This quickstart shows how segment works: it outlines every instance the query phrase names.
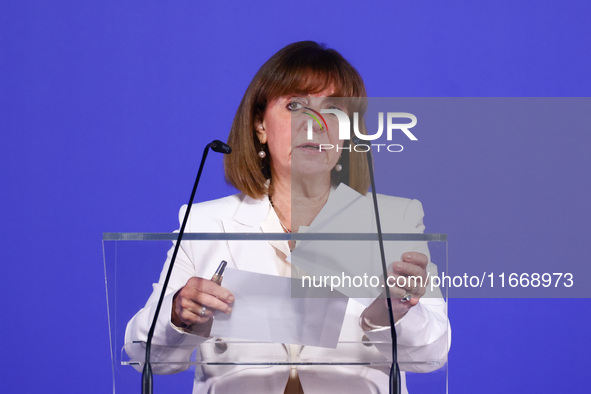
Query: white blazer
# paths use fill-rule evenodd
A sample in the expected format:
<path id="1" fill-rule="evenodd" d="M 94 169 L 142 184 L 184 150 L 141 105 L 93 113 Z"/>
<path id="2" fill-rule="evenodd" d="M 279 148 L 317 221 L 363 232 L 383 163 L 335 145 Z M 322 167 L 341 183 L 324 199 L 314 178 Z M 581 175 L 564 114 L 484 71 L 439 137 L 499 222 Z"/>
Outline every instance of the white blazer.
<path id="1" fill-rule="evenodd" d="M 210 278 L 221 260 L 227 260 L 228 267 L 266 274 L 278 274 L 275 262 L 276 251 L 267 241 L 184 241 L 180 248 L 156 327 L 152 348 L 152 360 L 186 362 L 196 348 L 198 357 L 214 357 L 212 346 L 199 346 L 210 339 L 185 332 L 173 326 L 170 320 L 173 295 L 193 276 Z M 445 303 L 438 289 L 429 293 L 396 324 L 398 344 L 398 358 L 402 370 L 428 372 L 444 365 L 447 359 L 451 336 Z M 262 233 L 261 224 L 267 216 L 269 209 L 268 197 L 257 200 L 241 194 L 193 205 L 185 232 Z M 205 365 L 196 367 L 193 394 L 215 393 L 220 394 L 283 393 L 289 376 L 289 366 L 219 366 Z M 298 366 L 298 374 L 305 393 L 388 393 L 388 371 L 362 366 L 318 366 L 310 367 Z M 379 200 L 383 231 L 395 233 L 420 233 L 424 231 L 422 207 L 420 201 L 380 195 Z M 153 291 L 146 304 L 128 323 L 125 336 L 126 351 L 132 359 L 143 359 L 142 347 L 131 344 L 135 341 L 145 341 L 172 254 L 171 247 L 158 282 L 153 285 Z M 389 328 L 363 332 L 358 319 L 368 303 L 350 299 L 339 341 L 360 341 L 365 334 L 371 341 L 388 341 L 390 336 Z M 299 355 L 303 358 L 323 357 L 338 361 L 341 350 L 304 347 Z M 188 364 L 153 364 L 154 372 L 160 374 L 176 373 L 188 368 Z M 366 198 L 344 185 L 337 187 L 343 207 L 347 206 L 347 199 Z M 231 343 L 219 358 L 230 360 L 244 356 L 244 350 L 233 348 Z M 285 357 L 289 351 L 289 346 L 278 344 L 263 350 Z M 426 243 L 413 241 L 405 251 L 419 251 L 430 256 Z M 389 356 L 391 351 L 389 346 L 372 346 L 362 351 Z M 437 273 L 435 265 L 429 261 L 428 270 L 433 276 Z M 436 361 L 432 366 L 411 363 L 426 360 Z M 186 205 L 179 212 L 180 221 L 184 217 Z M 403 372 L 403 393 L 406 391 Z"/>

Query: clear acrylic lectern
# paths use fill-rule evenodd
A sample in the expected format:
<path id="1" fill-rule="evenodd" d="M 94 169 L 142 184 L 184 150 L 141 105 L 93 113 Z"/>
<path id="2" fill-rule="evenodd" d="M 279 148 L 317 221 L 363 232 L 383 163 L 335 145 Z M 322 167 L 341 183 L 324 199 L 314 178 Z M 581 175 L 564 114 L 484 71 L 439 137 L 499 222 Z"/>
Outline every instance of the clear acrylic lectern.
<path id="1" fill-rule="evenodd" d="M 145 304 L 152 291 L 151 284 L 157 282 L 169 249 L 178 237 L 178 233 L 103 233 L 103 247 L 108 318 L 113 374 L 113 392 L 120 393 L 140 392 L 140 371 L 144 361 L 142 357 L 130 357 L 128 353 L 137 354 L 145 347 L 145 343 L 125 343 L 125 331 L 127 323 Z M 191 392 L 195 370 L 224 371 L 243 365 L 257 367 L 296 366 L 303 369 L 312 368 L 318 373 L 344 366 L 348 368 L 371 368 L 385 373 L 389 370 L 391 359 L 386 352 L 376 351 L 392 346 L 388 341 L 372 342 L 366 336 L 352 341 L 339 341 L 336 349 L 315 347 L 301 351 L 297 357 L 289 354 L 288 346 L 276 343 L 229 338 L 211 337 L 194 350 L 189 360 L 159 359 L 157 353 L 153 352 L 151 361 L 156 370 L 161 369 L 165 371 L 187 370 L 179 374 L 162 376 L 155 375 L 155 392 Z M 353 246 L 364 254 L 374 253 L 363 251 L 363 244 L 376 245 L 377 234 L 345 234 L 213 233 L 185 233 L 182 243 L 193 243 L 198 250 L 201 243 L 248 242 L 251 248 L 268 241 L 292 239 L 297 242 L 295 249 L 306 243 L 316 242 L 323 250 L 343 250 Z M 399 349 L 399 363 L 401 371 L 406 371 L 406 383 L 409 393 L 447 393 L 448 368 L 445 360 L 425 359 L 404 360 L 405 356 Z M 383 235 L 387 251 L 395 251 L 386 256 L 388 262 L 399 260 L 400 256 L 396 251 L 423 250 L 428 246 L 431 261 L 435 263 L 439 271 L 447 271 L 447 238 L 445 234 L 409 234 L 389 233 Z M 355 297 L 361 295 L 344 292 L 342 297 Z M 442 297 L 447 302 L 447 290 L 443 288 Z"/>

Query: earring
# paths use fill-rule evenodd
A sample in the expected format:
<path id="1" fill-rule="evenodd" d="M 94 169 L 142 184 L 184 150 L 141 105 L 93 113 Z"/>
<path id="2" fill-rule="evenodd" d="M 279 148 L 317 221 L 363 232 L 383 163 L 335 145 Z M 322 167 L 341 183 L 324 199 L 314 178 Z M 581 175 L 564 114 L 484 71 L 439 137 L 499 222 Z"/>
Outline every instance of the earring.
<path id="1" fill-rule="evenodd" d="M 266 157 L 265 144 L 261 144 L 261 148 L 259 152 L 258 151 L 258 155 L 260 159 L 264 159 Z M 257 129 L 257 133 L 262 133 L 264 130 L 264 126 L 261 124 L 260 124 L 255 128 Z"/>
<path id="2" fill-rule="evenodd" d="M 334 168 L 335 171 L 338 172 L 342 171 L 343 167 L 340 163 L 337 163 Z"/>
<path id="3" fill-rule="evenodd" d="M 264 159 L 266 156 L 267 155 L 265 149 L 265 144 L 262 144 L 261 147 L 260 152 L 259 150 L 258 155 L 260 159 Z"/>

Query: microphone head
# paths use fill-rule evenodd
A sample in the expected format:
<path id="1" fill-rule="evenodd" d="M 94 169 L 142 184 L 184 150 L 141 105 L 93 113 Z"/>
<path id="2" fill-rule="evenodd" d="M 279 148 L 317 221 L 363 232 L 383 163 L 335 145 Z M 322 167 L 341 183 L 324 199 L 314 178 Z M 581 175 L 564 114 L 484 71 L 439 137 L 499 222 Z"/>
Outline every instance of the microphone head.
<path id="1" fill-rule="evenodd" d="M 351 139 L 352 141 L 355 145 L 359 145 L 362 144 L 362 140 L 357 136 L 355 135 L 354 137 L 353 135 Z"/>
<path id="2" fill-rule="evenodd" d="M 218 140 L 213 140 L 209 145 L 212 150 L 219 153 L 227 154 L 231 153 L 232 149 L 229 145 L 223 142 Z"/>

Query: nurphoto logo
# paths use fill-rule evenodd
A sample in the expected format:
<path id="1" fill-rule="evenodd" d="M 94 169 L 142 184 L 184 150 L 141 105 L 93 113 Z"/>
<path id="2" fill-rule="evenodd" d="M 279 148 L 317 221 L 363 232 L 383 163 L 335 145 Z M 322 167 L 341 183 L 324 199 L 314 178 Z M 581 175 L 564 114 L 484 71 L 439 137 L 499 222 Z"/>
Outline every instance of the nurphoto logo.
<path id="1" fill-rule="evenodd" d="M 353 133 L 359 140 L 366 141 L 374 141 L 380 138 L 384 133 L 384 120 L 386 117 L 386 133 L 387 141 L 391 142 L 395 132 L 402 132 L 410 141 L 416 141 L 419 139 L 409 130 L 417 125 L 417 117 L 411 113 L 403 112 L 387 112 L 385 117 L 383 112 L 378 112 L 378 130 L 372 134 L 364 134 L 359 131 L 359 116 L 358 112 L 353 112 Z M 351 122 L 348 115 L 341 110 L 332 108 L 328 109 L 322 109 L 318 112 L 308 107 L 303 108 L 311 112 L 303 112 L 313 118 L 308 120 L 307 125 L 307 139 L 313 140 L 313 120 L 317 122 L 321 129 L 328 128 L 327 124 L 322 114 L 331 114 L 337 116 L 339 127 L 339 139 L 344 140 L 350 140 Z M 385 147 L 388 152 L 402 152 L 403 148 L 402 144 L 386 144 L 380 143 L 362 144 L 364 143 L 346 147 L 341 147 L 330 144 L 320 144 L 320 151 L 333 149 L 342 150 L 353 150 L 357 152 L 368 152 L 373 146 L 380 153 L 380 148 Z M 399 122 L 404 119 L 408 122 Z"/>

